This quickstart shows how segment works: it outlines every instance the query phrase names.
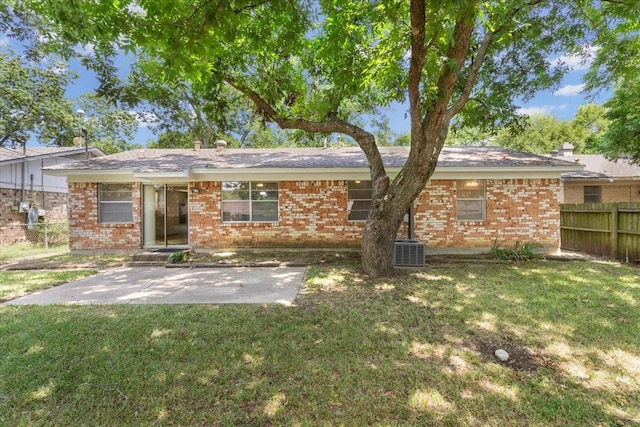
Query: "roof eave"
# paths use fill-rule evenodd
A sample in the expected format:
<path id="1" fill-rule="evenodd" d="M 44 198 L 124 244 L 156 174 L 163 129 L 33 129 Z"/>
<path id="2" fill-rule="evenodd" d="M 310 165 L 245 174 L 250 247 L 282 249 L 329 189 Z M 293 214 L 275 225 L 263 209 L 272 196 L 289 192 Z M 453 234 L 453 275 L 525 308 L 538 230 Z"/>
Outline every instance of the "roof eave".
<path id="1" fill-rule="evenodd" d="M 29 156 L 30 155 L 10 159 L 6 160 L 0 160 L 0 164 L 8 165 L 9 164 L 23 163 L 25 161 L 34 161 L 48 158 L 52 158 L 72 156 L 82 154 L 86 152 L 84 148 L 79 148 L 75 150 L 70 150 L 52 153 L 40 154 Z M 92 147 L 94 148 L 89 148 L 89 152 L 95 155 L 94 157 L 102 157 L 107 155 L 102 150 L 96 147 Z"/>
<path id="2" fill-rule="evenodd" d="M 191 170 L 175 171 L 161 171 L 143 172 L 131 170 L 48 169 L 44 169 L 46 174 L 57 176 L 66 176 L 69 182 L 94 182 L 103 181 L 113 182 L 118 181 L 123 182 L 130 181 L 154 183 L 184 183 L 192 181 L 205 181 L 264 180 L 292 181 L 329 180 L 348 180 L 367 179 L 371 176 L 368 168 L 342 168 L 230 168 L 218 169 L 196 168 Z M 440 167 L 436 169 L 430 179 L 525 179 L 559 178 L 563 173 L 583 170 L 581 166 L 569 167 L 548 166 L 502 167 L 497 166 L 487 167 L 462 167 Z M 401 167 L 387 167 L 387 173 L 392 177 L 401 171 Z"/>

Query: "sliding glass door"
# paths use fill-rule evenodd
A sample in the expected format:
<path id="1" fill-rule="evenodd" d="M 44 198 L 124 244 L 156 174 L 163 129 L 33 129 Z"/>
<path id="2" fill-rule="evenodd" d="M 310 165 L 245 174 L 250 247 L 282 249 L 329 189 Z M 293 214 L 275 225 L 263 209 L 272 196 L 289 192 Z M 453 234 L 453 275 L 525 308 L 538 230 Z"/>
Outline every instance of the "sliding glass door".
<path id="1" fill-rule="evenodd" d="M 183 185 L 166 185 L 156 184 L 144 186 L 143 201 L 144 210 L 143 235 L 143 242 L 145 247 L 188 246 L 188 187 Z"/>

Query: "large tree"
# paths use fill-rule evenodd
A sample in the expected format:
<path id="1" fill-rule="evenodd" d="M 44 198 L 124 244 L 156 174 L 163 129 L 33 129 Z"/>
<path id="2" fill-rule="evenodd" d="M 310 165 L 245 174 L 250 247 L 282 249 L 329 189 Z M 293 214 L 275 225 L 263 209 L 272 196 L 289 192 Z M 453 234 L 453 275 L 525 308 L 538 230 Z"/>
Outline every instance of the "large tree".
<path id="1" fill-rule="evenodd" d="M 74 83 L 77 76 L 71 69 L 65 57 L 74 50 L 70 47 L 54 52 L 47 49 L 47 39 L 53 38 L 53 34 L 46 32 L 38 16 L 27 10 L 21 11 L 8 8 L 4 3 L 0 7 L 0 39 L 6 45 L 0 45 L 0 146 L 13 145 L 23 145 L 32 140 L 44 145 L 71 146 L 75 137 L 82 136 L 88 138 L 88 143 L 110 153 L 132 148 L 127 141 L 131 140 L 138 126 L 137 116 L 119 107 L 113 98 L 98 97 L 88 92 L 73 100 L 67 94 L 67 89 Z M 87 114 L 80 119 L 75 110 L 82 110 Z"/>
<path id="2" fill-rule="evenodd" d="M 0 147 L 7 146 L 24 146 L 30 138 L 34 137 L 43 144 L 55 144 L 64 139 L 72 128 L 73 120 L 73 103 L 65 98 L 65 88 L 73 77 L 64 64 L 50 63 L 45 66 L 24 59 L 6 47 L 0 54 Z"/>
<path id="3" fill-rule="evenodd" d="M 374 277 L 392 272 L 392 253 L 395 235 L 408 208 L 433 173 L 453 118 L 460 127 L 486 122 L 505 123 L 515 114 L 514 98 L 527 100 L 539 90 L 557 85 L 567 68 L 561 64 L 551 68 L 548 57 L 566 53 L 578 53 L 589 43 L 594 16 L 606 14 L 610 3 L 581 0 L 509 0 L 505 1 L 455 0 L 390 0 L 382 1 L 318 0 L 225 1 L 145 0 L 110 2 L 41 2 L 33 0 L 19 2 L 49 20 L 50 30 L 62 40 L 92 44 L 102 53 L 118 47 L 161 61 L 163 81 L 203 81 L 229 85 L 252 101 L 263 117 L 285 129 L 300 129 L 308 132 L 344 134 L 357 142 L 368 160 L 373 189 L 373 201 L 362 239 L 363 269 Z M 409 102 L 411 148 L 405 166 L 392 178 L 385 169 L 374 134 L 357 123 L 361 114 L 375 115 L 394 101 Z"/>
<path id="4" fill-rule="evenodd" d="M 610 122 L 605 132 L 601 133 L 595 145 L 596 149 L 612 159 L 624 157 L 640 165 L 640 96 L 640 78 L 638 72 L 640 65 L 640 16 L 638 12 L 639 2 L 631 0 L 617 0 L 609 8 L 609 13 L 594 16 L 592 21 L 597 27 L 597 39 L 595 40 L 597 51 L 594 63 L 586 77 L 587 89 L 591 91 L 611 88 L 612 82 L 616 82 L 612 98 L 605 103 L 607 110 L 606 117 Z"/>
<path id="5" fill-rule="evenodd" d="M 570 122 L 556 118 L 548 114 L 537 114 L 531 116 L 522 130 L 515 133 L 509 129 L 503 129 L 497 132 L 492 142 L 497 145 L 531 153 L 542 154 L 548 154 L 559 147 L 562 143 L 569 142 L 573 144 L 577 152 L 584 152 L 584 139 L 581 134 L 578 140 L 578 132 L 574 130 Z"/>
<path id="6" fill-rule="evenodd" d="M 76 106 L 84 113 L 82 117 L 76 116 L 73 125 L 73 134 L 87 138 L 87 145 L 99 148 L 107 154 L 115 153 L 141 147 L 142 146 L 130 143 L 138 129 L 139 121 L 136 112 L 128 111 L 115 105 L 107 99 L 91 94 L 84 94 L 76 102 Z M 57 145 L 71 145 L 73 138 L 68 138 L 61 142 Z"/>
<path id="7" fill-rule="evenodd" d="M 621 157 L 627 159 L 636 164 L 640 164 L 640 76 L 630 76 L 620 80 L 615 87 L 613 97 L 606 102 L 607 111 L 606 116 L 610 123 L 605 132 L 602 133 L 595 143 L 597 150 L 609 158 L 615 160 Z"/>
<path id="8" fill-rule="evenodd" d="M 146 117 L 150 118 L 148 127 L 160 136 L 155 146 L 164 148 L 193 146 L 194 141 L 199 140 L 205 149 L 217 139 L 229 139 L 230 134 L 242 136 L 255 117 L 246 98 L 233 89 L 216 84 L 210 80 L 193 82 L 180 80 L 167 81 L 162 79 L 163 72 L 161 64 L 154 60 L 139 59 L 128 81 L 123 82 L 121 90 L 130 104 L 144 110 Z"/>

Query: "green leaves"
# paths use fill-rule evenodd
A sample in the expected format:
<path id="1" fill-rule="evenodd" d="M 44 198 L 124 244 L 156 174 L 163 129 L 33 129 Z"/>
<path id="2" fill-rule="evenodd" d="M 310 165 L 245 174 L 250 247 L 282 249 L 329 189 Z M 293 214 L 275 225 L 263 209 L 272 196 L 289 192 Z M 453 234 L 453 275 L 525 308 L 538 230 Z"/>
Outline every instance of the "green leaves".
<path id="1" fill-rule="evenodd" d="M 636 76 L 631 76 L 622 80 L 616 85 L 613 97 L 604 104 L 608 108 L 606 116 L 611 122 L 607 130 L 598 141 L 598 149 L 611 159 L 616 159 L 620 157 L 625 157 L 635 164 L 640 164 L 640 79 Z"/>
<path id="2" fill-rule="evenodd" d="M 42 144 L 56 144 L 68 133 L 73 121 L 73 106 L 64 96 L 65 87 L 74 76 L 66 68 L 64 64 L 53 64 L 47 68 L 43 68 L 33 63 L 24 62 L 10 50 L 0 50 L 0 115 L 0 146 L 9 146 L 24 145 L 29 139 L 33 133 Z"/>

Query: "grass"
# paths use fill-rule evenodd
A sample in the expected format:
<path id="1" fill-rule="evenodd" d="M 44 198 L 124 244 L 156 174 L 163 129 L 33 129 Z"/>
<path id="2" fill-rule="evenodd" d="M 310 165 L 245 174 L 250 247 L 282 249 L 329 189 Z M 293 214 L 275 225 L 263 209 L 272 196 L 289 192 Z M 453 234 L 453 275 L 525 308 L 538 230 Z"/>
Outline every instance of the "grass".
<path id="1" fill-rule="evenodd" d="M 294 307 L 245 305 L 119 306 L 0 306 L 0 425 L 364 425 L 615 426 L 640 424 L 640 282 L 637 269 L 616 264 L 542 261 L 516 264 L 437 264 L 420 271 L 403 272 L 389 279 L 370 279 L 358 273 L 357 263 L 344 259 L 311 267 L 303 291 Z M 492 354 L 499 347 L 513 355 L 505 364 L 498 361 Z"/>
<path id="2" fill-rule="evenodd" d="M 41 245 L 36 245 L 29 243 L 19 243 L 0 248 L 0 262 L 5 262 L 18 259 L 39 257 L 44 256 L 50 256 L 68 252 L 69 250 L 68 245 L 52 246 L 46 249 Z"/>
<path id="3" fill-rule="evenodd" d="M 73 268 L 101 268 L 121 266 L 130 261 L 132 257 L 125 255 L 86 255 L 70 254 L 68 246 L 57 246 L 46 249 L 28 244 L 16 244 L 0 249 L 0 266 L 3 264 L 14 264 L 18 266 L 20 270 L 52 269 Z"/>
<path id="4" fill-rule="evenodd" d="M 95 274 L 97 271 L 89 270 L 65 270 L 61 271 L 12 271 L 8 272 L 0 271 L 0 302 L 6 301 L 20 297 L 39 290 L 45 289 Z"/>
<path id="5" fill-rule="evenodd" d="M 196 262 L 208 262 L 224 264 L 245 263 L 291 263 L 308 265 L 327 264 L 338 262 L 346 262 L 348 261 L 356 263 L 360 262 L 360 256 L 357 250 L 347 250 L 340 252 L 329 250 L 324 251 L 303 249 L 299 250 L 280 250 L 263 249 L 259 250 L 245 250 L 209 253 L 203 253 L 199 252 L 191 256 L 191 261 Z"/>

